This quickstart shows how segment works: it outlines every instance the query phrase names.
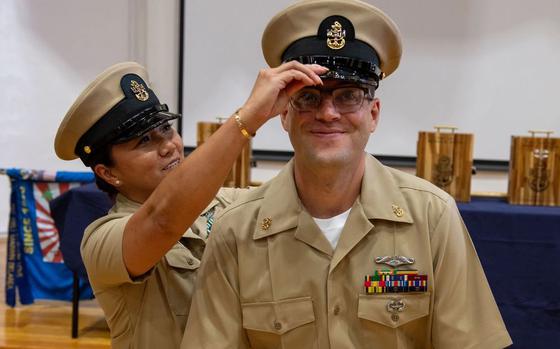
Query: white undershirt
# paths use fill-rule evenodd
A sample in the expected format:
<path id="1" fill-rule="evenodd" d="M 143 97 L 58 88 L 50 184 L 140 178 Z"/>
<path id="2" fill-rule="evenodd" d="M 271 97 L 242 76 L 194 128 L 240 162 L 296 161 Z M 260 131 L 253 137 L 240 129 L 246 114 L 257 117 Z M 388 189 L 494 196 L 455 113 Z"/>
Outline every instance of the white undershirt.
<path id="1" fill-rule="evenodd" d="M 334 250 L 336 247 L 338 242 L 344 226 L 350 213 L 351 209 L 350 209 L 336 216 L 330 218 L 324 219 L 312 217 L 329 242 Z"/>

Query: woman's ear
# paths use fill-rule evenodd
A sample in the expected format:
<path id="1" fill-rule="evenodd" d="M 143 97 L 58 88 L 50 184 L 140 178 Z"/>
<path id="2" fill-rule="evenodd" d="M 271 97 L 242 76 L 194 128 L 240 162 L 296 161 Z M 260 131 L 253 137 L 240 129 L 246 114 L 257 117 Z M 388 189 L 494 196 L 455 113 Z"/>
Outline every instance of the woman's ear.
<path id="1" fill-rule="evenodd" d="M 115 187 L 119 187 L 122 183 L 119 179 L 113 172 L 110 167 L 107 166 L 103 164 L 98 164 L 93 167 L 93 169 L 94 173 L 106 182 L 111 185 Z"/>

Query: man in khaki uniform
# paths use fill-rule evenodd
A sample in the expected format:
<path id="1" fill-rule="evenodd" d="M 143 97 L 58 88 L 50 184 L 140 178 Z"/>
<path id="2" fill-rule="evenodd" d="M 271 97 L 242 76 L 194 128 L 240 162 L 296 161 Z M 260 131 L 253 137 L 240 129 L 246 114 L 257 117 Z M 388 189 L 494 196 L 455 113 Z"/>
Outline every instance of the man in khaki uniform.
<path id="1" fill-rule="evenodd" d="M 225 210 L 218 220 L 204 256 L 182 348 L 482 348 L 504 348 L 511 343 L 472 243 L 453 200 L 449 195 L 424 180 L 386 167 L 363 150 L 379 119 L 380 101 L 373 97 L 381 79 L 390 75 L 398 66 L 401 53 L 401 40 L 396 26 L 380 9 L 356 0 L 309 0 L 297 3 L 275 16 L 264 32 L 262 44 L 266 60 L 272 67 L 289 60 L 325 65 L 331 70 L 322 76 L 323 86 L 305 88 L 293 94 L 281 117 L 295 150 L 295 156 L 279 175 Z"/>

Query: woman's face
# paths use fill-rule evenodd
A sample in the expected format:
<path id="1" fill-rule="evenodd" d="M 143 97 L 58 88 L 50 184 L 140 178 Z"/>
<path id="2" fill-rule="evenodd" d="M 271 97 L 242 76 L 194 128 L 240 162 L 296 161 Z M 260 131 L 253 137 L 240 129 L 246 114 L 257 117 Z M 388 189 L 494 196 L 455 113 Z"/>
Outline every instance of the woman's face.
<path id="1" fill-rule="evenodd" d="M 169 123 L 165 123 L 141 136 L 126 142 L 112 146 L 111 153 L 114 166 L 106 167 L 113 179 L 108 182 L 116 187 L 118 191 L 130 199 L 140 203 L 144 202 L 167 174 L 176 167 L 184 159 L 183 144 L 181 137 Z"/>

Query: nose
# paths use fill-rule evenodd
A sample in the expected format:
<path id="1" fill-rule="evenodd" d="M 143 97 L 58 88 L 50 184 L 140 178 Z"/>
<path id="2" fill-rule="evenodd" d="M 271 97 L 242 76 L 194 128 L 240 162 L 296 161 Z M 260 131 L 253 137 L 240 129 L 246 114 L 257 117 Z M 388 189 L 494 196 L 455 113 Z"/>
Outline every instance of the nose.
<path id="1" fill-rule="evenodd" d="M 175 150 L 176 147 L 171 138 L 163 137 L 162 137 L 159 148 L 159 152 L 160 156 L 165 157 L 166 157 L 173 154 Z"/>
<path id="2" fill-rule="evenodd" d="M 320 121 L 329 122 L 335 121 L 340 119 L 341 115 L 337 110 L 334 104 L 331 96 L 323 96 L 321 103 L 316 113 L 315 118 Z"/>

